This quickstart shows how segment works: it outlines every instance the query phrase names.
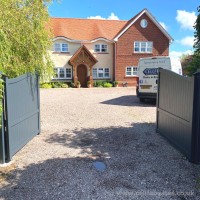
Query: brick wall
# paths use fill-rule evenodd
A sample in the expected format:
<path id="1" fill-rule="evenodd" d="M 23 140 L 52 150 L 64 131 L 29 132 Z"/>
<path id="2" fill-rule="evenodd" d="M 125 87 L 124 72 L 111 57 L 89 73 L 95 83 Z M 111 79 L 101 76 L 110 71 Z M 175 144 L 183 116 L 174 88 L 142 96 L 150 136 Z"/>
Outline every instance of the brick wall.
<path id="1" fill-rule="evenodd" d="M 161 56 L 168 56 L 169 54 L 169 40 L 160 30 L 148 17 L 146 14 L 144 14 L 118 39 L 118 40 L 116 44 L 116 50 L 117 48 L 116 57 L 116 75 L 115 80 L 119 81 L 120 84 L 127 82 L 129 87 L 130 86 L 135 86 L 137 81 L 137 77 L 126 77 L 125 73 L 126 71 L 126 67 L 129 66 L 138 66 L 138 62 L 140 58 L 144 57 Z M 134 41 L 152 41 L 153 43 L 153 52 L 151 53 L 134 53 Z M 141 19 L 146 19 L 148 22 L 148 26 L 145 28 L 141 28 L 140 23 Z"/>

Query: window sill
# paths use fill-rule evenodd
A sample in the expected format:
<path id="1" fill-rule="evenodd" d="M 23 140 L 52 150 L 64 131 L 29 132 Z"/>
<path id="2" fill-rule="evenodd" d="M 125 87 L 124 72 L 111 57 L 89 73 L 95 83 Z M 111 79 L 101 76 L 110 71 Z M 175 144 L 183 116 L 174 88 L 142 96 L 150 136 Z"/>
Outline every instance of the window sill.
<path id="1" fill-rule="evenodd" d="M 153 54 L 153 52 L 134 52 L 131 54 Z"/>
<path id="2" fill-rule="evenodd" d="M 92 54 L 110 54 L 107 52 L 95 52 Z"/>
<path id="3" fill-rule="evenodd" d="M 93 76 L 93 80 L 99 80 L 106 79 L 110 79 L 110 77 L 106 77 L 94 78 Z"/>
<path id="4" fill-rule="evenodd" d="M 53 54 L 70 54 L 70 52 L 53 52 Z"/>
<path id="5" fill-rule="evenodd" d="M 129 78 L 138 77 L 138 75 L 133 75 L 129 76 L 125 76 L 125 78 Z"/>
<path id="6" fill-rule="evenodd" d="M 53 81 L 58 80 L 71 80 L 73 78 L 52 78 L 52 80 L 55 80 Z"/>

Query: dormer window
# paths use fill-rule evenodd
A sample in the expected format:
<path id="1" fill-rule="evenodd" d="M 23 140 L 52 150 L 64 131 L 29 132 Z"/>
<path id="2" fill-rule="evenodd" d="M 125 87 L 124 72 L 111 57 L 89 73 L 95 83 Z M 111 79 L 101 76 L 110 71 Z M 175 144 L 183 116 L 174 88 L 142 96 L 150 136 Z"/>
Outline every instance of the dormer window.
<path id="1" fill-rule="evenodd" d="M 97 53 L 107 53 L 107 45 L 103 44 L 95 44 L 94 52 L 95 51 Z"/>
<path id="2" fill-rule="evenodd" d="M 54 46 L 54 51 L 57 52 L 69 52 L 68 44 L 66 43 L 55 43 Z"/>

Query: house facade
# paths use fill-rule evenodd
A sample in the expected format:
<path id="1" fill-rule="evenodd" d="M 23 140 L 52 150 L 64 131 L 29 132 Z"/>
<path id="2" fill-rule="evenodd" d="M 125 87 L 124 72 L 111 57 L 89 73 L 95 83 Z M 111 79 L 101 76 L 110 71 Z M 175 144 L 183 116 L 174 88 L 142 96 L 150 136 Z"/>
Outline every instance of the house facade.
<path id="1" fill-rule="evenodd" d="M 55 67 L 55 76 L 52 81 L 57 81 L 74 82 L 75 84 L 79 81 L 82 87 L 87 87 L 87 81 L 91 82 L 98 80 L 118 81 L 120 86 L 127 82 L 127 86 L 135 86 L 137 81 L 137 68 L 139 59 L 143 57 L 162 56 L 168 56 L 169 52 L 169 45 L 173 39 L 161 25 L 157 21 L 147 9 L 144 9 L 134 17 L 128 21 L 116 20 L 79 19 L 63 18 L 51 18 L 51 27 L 54 35 L 53 42 L 53 46 L 50 52 L 50 55 Z"/>

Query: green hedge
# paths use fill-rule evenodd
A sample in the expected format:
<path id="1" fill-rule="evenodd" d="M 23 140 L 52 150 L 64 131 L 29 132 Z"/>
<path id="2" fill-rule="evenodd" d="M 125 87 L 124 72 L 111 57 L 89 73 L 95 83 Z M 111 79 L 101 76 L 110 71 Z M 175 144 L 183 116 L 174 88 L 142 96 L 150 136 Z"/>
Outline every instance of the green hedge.
<path id="1" fill-rule="evenodd" d="M 68 84 L 61 82 L 52 82 L 50 83 L 42 83 L 40 84 L 40 88 L 47 88 L 45 89 L 52 88 L 68 88 L 69 87 Z"/>
<path id="2" fill-rule="evenodd" d="M 94 81 L 93 86 L 96 87 L 113 87 L 113 83 L 109 81 L 101 80 L 96 80 L 98 81 Z"/>

